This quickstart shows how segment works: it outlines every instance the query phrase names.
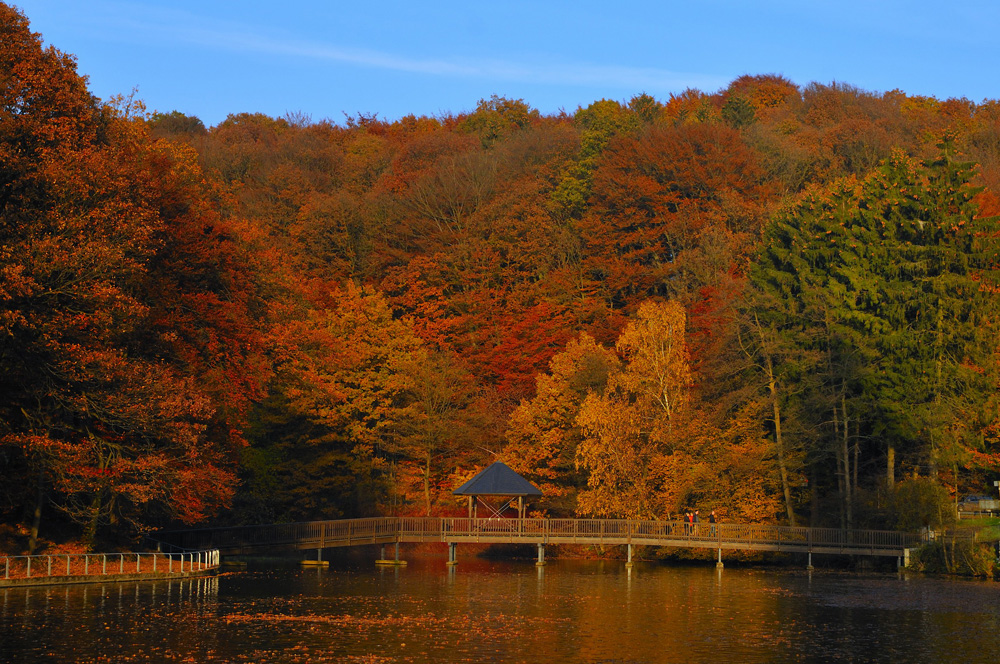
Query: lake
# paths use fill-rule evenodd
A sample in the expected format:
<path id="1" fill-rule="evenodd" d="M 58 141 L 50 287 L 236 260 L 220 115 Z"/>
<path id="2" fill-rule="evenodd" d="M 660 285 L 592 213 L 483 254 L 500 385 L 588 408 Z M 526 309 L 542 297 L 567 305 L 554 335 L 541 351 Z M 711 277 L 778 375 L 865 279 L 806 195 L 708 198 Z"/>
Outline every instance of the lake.
<path id="1" fill-rule="evenodd" d="M 405 568 L 375 568 L 371 559 L 337 560 L 330 569 L 301 569 L 275 561 L 205 579 L 0 590 L 0 662 L 559 662 L 996 662 L 1000 657 L 1000 583 L 926 578 L 909 574 L 869 575 L 790 569 L 725 568 L 639 563 L 629 572 L 621 561 L 552 560 L 540 570 L 530 561 L 497 561 L 461 558 L 457 568 L 447 568 L 443 558 L 413 558 Z"/>

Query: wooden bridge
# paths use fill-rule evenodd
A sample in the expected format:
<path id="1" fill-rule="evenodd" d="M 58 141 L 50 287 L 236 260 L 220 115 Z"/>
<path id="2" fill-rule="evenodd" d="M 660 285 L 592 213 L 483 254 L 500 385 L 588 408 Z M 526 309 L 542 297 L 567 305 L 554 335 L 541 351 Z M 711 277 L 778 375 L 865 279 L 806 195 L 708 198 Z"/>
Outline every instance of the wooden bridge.
<path id="1" fill-rule="evenodd" d="M 283 549 L 315 549 L 374 544 L 395 544 L 398 558 L 398 543 L 441 542 L 449 544 L 449 563 L 455 562 L 455 546 L 460 543 L 506 543 L 538 545 L 539 564 L 544 564 L 544 546 L 549 544 L 628 545 L 629 561 L 635 545 L 682 548 L 701 548 L 718 550 L 720 565 L 723 550 L 792 552 L 810 554 L 815 553 L 897 557 L 901 562 L 908 558 L 908 550 L 922 543 L 919 535 L 907 532 L 796 527 L 759 524 L 691 524 L 679 522 L 591 519 L 543 519 L 382 517 L 370 518 L 163 532 L 156 536 L 157 540 L 182 549 L 219 549 L 225 556 Z"/>

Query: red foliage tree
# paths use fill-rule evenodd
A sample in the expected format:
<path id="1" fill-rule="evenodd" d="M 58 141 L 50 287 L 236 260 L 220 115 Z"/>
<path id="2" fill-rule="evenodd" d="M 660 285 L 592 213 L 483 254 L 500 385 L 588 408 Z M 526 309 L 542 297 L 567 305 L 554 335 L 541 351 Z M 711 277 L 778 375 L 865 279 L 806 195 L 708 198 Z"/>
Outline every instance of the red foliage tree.
<path id="1" fill-rule="evenodd" d="M 37 487 L 38 491 L 13 493 L 9 504 L 16 507 L 38 500 L 37 515 L 46 493 L 62 510 L 85 525 L 85 537 L 92 541 L 101 523 L 128 520 L 140 528 L 164 513 L 192 523 L 227 503 L 234 490 L 235 449 L 241 445 L 240 430 L 247 403 L 259 395 L 259 382 L 266 368 L 251 309 L 254 293 L 251 277 L 240 268 L 234 242 L 212 205 L 213 196 L 193 160 L 193 154 L 148 138 L 143 120 L 129 116 L 136 108 L 101 105 L 88 92 L 70 57 L 42 47 L 19 12 L 0 4 L 0 151 L 4 156 L 0 170 L 0 339 L 0 404 L 4 473 L 15 485 Z"/>

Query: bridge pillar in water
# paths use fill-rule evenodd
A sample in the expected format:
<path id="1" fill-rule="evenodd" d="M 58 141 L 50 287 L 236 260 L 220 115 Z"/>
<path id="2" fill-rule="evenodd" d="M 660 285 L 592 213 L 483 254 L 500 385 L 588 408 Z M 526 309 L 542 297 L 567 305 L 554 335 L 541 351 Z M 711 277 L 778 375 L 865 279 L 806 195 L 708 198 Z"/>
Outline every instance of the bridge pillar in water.
<path id="1" fill-rule="evenodd" d="M 808 560 L 806 568 L 808 570 L 813 570 L 814 568 L 813 564 L 812 563 L 812 553 L 810 552 L 806 555 L 808 555 Z"/>
<path id="2" fill-rule="evenodd" d="M 448 557 L 447 565 L 452 566 L 457 565 L 457 543 L 452 542 L 448 544 L 449 559 Z"/>
<path id="3" fill-rule="evenodd" d="M 323 549 L 318 547 L 316 550 L 316 559 L 312 560 L 307 558 L 300 561 L 301 566 L 306 567 L 328 567 L 330 563 L 323 561 L 322 557 Z"/>
<path id="4" fill-rule="evenodd" d="M 399 544 L 398 540 L 395 544 L 395 552 L 393 560 L 387 560 L 385 557 L 385 548 L 384 543 L 381 547 L 381 558 L 375 561 L 377 566 L 405 566 L 407 563 L 399 558 Z"/>
<path id="5" fill-rule="evenodd" d="M 538 546 L 538 555 L 536 565 L 540 567 L 545 565 L 545 552 L 543 543 L 538 543 L 537 548 Z"/>
<path id="6" fill-rule="evenodd" d="M 630 542 L 627 546 L 627 557 L 626 568 L 630 570 L 633 566 L 632 558 L 633 552 L 633 546 Z"/>
<path id="7" fill-rule="evenodd" d="M 722 551 L 721 547 L 717 549 L 718 553 L 718 556 L 716 566 L 719 570 L 720 569 L 724 568 L 724 564 L 722 560 Z"/>

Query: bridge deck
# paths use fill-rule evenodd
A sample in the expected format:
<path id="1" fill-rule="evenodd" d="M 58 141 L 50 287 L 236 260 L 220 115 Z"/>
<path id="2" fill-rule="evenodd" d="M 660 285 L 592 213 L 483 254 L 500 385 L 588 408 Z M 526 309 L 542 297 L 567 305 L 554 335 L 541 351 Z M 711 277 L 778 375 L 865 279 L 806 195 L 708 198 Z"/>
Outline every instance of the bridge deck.
<path id="1" fill-rule="evenodd" d="M 897 557 L 921 542 L 918 535 L 905 532 L 793 527 L 758 524 L 689 524 L 678 522 L 588 519 L 488 519 L 384 517 L 168 532 L 159 534 L 162 540 L 184 548 L 218 548 L 224 554 L 249 553 L 266 549 L 311 549 L 401 542 L 490 543 L 611 545 L 637 545 L 667 547 L 862 555 Z"/>

